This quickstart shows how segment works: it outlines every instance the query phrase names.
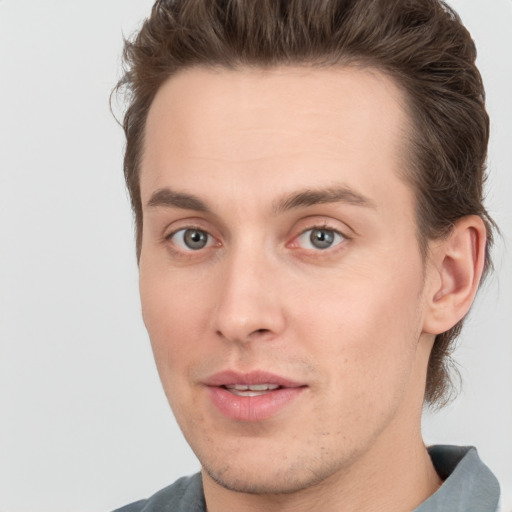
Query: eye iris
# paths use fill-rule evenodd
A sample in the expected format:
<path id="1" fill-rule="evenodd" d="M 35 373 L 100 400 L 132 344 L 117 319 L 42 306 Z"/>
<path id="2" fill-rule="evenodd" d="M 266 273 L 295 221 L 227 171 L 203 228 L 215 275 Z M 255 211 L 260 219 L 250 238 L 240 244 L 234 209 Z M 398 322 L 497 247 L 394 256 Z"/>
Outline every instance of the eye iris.
<path id="1" fill-rule="evenodd" d="M 187 229 L 184 234 L 184 243 L 191 249 L 195 249 L 195 250 L 203 248 L 206 246 L 208 240 L 208 236 L 206 232 L 200 230 L 194 229 Z"/>
<path id="2" fill-rule="evenodd" d="M 319 249 L 325 249 L 330 247 L 334 241 L 334 232 L 330 230 L 322 229 L 312 229 L 310 236 L 310 240 L 313 246 Z"/>

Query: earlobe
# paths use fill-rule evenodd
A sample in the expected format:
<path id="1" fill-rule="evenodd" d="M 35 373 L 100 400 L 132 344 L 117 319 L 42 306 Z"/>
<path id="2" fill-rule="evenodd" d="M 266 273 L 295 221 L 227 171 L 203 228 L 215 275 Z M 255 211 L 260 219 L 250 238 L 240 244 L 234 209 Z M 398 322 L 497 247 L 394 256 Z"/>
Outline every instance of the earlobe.
<path id="1" fill-rule="evenodd" d="M 429 263 L 431 275 L 427 287 L 427 308 L 424 323 L 424 332 L 437 335 L 448 330 L 464 317 L 469 310 L 478 289 L 484 266 L 486 241 L 486 230 L 483 220 L 477 216 L 466 216 L 457 221 L 449 234 L 444 238 L 433 243 Z"/>

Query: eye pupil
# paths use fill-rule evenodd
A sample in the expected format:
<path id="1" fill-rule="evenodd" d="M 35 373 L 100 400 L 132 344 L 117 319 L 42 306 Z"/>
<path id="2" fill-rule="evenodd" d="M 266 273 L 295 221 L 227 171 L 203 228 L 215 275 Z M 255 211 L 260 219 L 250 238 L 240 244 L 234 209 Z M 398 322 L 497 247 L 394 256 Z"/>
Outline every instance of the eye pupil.
<path id="1" fill-rule="evenodd" d="M 206 232 L 200 230 L 194 229 L 187 229 L 184 234 L 184 242 L 189 249 L 193 249 L 197 250 L 205 247 L 208 241 L 208 236 Z"/>
<path id="2" fill-rule="evenodd" d="M 322 229 L 312 229 L 310 236 L 310 240 L 313 246 L 319 249 L 325 249 L 330 247 L 334 241 L 334 233 L 332 230 Z"/>

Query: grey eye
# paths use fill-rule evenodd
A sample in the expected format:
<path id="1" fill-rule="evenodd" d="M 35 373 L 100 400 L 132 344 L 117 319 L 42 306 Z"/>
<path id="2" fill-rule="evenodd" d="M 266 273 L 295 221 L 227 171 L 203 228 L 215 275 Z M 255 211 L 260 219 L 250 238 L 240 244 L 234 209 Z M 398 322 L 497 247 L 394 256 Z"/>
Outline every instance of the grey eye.
<path id="1" fill-rule="evenodd" d="M 300 245 L 307 249 L 312 249 L 325 250 L 337 245 L 346 239 L 338 232 L 334 230 L 325 228 L 314 228 L 304 231 L 299 237 Z"/>
<path id="2" fill-rule="evenodd" d="M 194 229 L 187 229 L 185 232 L 183 237 L 185 245 L 191 249 L 198 250 L 196 249 L 201 249 L 205 247 L 208 241 L 208 235 L 206 232 Z"/>
<path id="3" fill-rule="evenodd" d="M 330 230 L 322 229 L 314 229 L 311 231 L 310 238 L 311 244 L 319 249 L 325 249 L 329 247 L 333 244 L 334 240 L 334 232 Z"/>
<path id="4" fill-rule="evenodd" d="M 171 237 L 174 243 L 182 249 L 187 250 L 199 250 L 205 248 L 210 242 L 210 235 L 206 232 L 202 230 L 193 228 L 179 230 L 175 233 Z"/>

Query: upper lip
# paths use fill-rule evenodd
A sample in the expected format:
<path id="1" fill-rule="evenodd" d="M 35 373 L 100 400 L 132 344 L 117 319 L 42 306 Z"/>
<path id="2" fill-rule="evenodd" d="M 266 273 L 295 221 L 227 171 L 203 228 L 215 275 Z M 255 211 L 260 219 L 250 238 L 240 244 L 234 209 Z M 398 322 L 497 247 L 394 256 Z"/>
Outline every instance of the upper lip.
<path id="1" fill-rule="evenodd" d="M 218 386 L 216 387 L 239 384 L 251 385 L 266 384 L 273 384 L 282 387 L 292 388 L 304 386 L 305 384 L 265 371 L 258 370 L 249 372 L 242 372 L 231 370 L 217 372 L 204 380 L 204 384 L 208 386 Z"/>

